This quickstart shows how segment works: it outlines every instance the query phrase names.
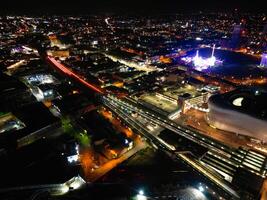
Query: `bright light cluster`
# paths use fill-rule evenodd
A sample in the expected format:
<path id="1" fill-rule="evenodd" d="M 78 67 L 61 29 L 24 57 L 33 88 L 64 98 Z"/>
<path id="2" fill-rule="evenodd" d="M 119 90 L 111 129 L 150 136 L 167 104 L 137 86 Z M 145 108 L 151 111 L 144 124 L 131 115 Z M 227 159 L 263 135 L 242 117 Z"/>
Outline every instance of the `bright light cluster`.
<path id="1" fill-rule="evenodd" d="M 263 52 L 261 61 L 260 66 L 263 67 L 267 67 L 267 53 L 264 53 Z"/>
<path id="2" fill-rule="evenodd" d="M 200 56 L 199 57 L 199 52 L 197 49 L 196 55 L 193 57 L 188 56 L 181 59 L 182 60 L 187 63 L 192 63 L 196 70 L 201 71 L 205 70 L 211 67 L 217 66 L 222 64 L 222 61 L 217 59 L 214 55 L 215 48 L 215 44 L 213 47 L 211 56 L 208 58 L 204 58 Z"/>
<path id="3" fill-rule="evenodd" d="M 222 61 L 216 59 L 216 57 L 214 56 L 208 58 L 204 58 L 197 55 L 194 57 L 185 57 L 181 59 L 187 63 L 192 63 L 195 69 L 199 71 L 202 71 L 211 67 L 217 66 L 217 65 L 221 64 Z"/>
<path id="4" fill-rule="evenodd" d="M 193 63 L 196 68 L 196 70 L 202 71 L 203 70 L 208 68 L 211 67 L 215 66 L 216 60 L 217 59 L 213 56 L 212 56 L 208 58 L 203 58 L 199 56 L 198 57 L 198 52 L 197 54 L 193 59 Z"/>

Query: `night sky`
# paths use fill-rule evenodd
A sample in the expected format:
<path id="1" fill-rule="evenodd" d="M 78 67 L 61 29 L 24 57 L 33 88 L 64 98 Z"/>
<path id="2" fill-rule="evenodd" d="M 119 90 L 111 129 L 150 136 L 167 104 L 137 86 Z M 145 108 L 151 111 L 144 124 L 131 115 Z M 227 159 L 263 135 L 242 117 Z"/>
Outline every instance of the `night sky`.
<path id="1" fill-rule="evenodd" d="M 169 13 L 182 12 L 205 11 L 231 11 L 236 8 L 241 11 L 266 12 L 267 9 L 262 0 L 182 0 L 184 1 L 178 0 L 129 0 L 1 0 L 0 9 L 1 13 L 12 13 L 35 14 L 50 13 L 83 14 L 87 14 L 99 12 L 104 12 L 129 13 Z"/>

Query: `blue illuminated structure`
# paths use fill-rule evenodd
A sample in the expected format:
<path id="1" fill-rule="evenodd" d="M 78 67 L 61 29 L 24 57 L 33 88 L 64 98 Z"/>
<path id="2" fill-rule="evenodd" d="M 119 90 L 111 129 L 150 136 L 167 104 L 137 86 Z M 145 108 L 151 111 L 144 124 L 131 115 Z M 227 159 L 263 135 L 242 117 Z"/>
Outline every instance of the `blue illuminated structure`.
<path id="1" fill-rule="evenodd" d="M 267 53 L 263 53 L 262 55 L 261 64 L 260 62 L 260 67 L 267 67 Z"/>

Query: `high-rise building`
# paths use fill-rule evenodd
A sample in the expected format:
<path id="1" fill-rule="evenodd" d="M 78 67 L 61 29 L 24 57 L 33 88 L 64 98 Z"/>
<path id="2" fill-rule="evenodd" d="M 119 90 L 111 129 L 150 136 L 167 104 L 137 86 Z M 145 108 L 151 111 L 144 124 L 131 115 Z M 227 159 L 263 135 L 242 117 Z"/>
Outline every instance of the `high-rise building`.
<path id="1" fill-rule="evenodd" d="M 241 24 L 235 24 L 233 28 L 232 37 L 231 36 L 230 45 L 229 43 L 230 48 L 235 49 L 239 47 L 240 46 L 241 38 L 242 29 L 243 29 Z"/>

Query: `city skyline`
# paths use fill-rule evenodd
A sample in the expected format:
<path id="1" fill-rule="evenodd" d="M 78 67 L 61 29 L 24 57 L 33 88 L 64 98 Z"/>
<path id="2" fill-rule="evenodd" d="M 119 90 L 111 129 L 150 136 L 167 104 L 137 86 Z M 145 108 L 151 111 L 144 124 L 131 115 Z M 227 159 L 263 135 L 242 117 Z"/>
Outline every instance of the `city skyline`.
<path id="1" fill-rule="evenodd" d="M 164 199 L 169 200 L 267 200 L 267 12 L 261 12 L 258 2 L 248 3 L 222 1 L 184 2 L 168 0 L 159 3 L 139 0 L 125 3 L 121 0 L 101 1 L 48 1 L 42 2 L 22 2 L 10 1 L 11 10 L 6 9 L 0 17 L 0 199 L 19 200 L 39 199 L 62 200 L 70 199 L 85 200 L 115 200 L 119 199 L 132 200 Z"/>

